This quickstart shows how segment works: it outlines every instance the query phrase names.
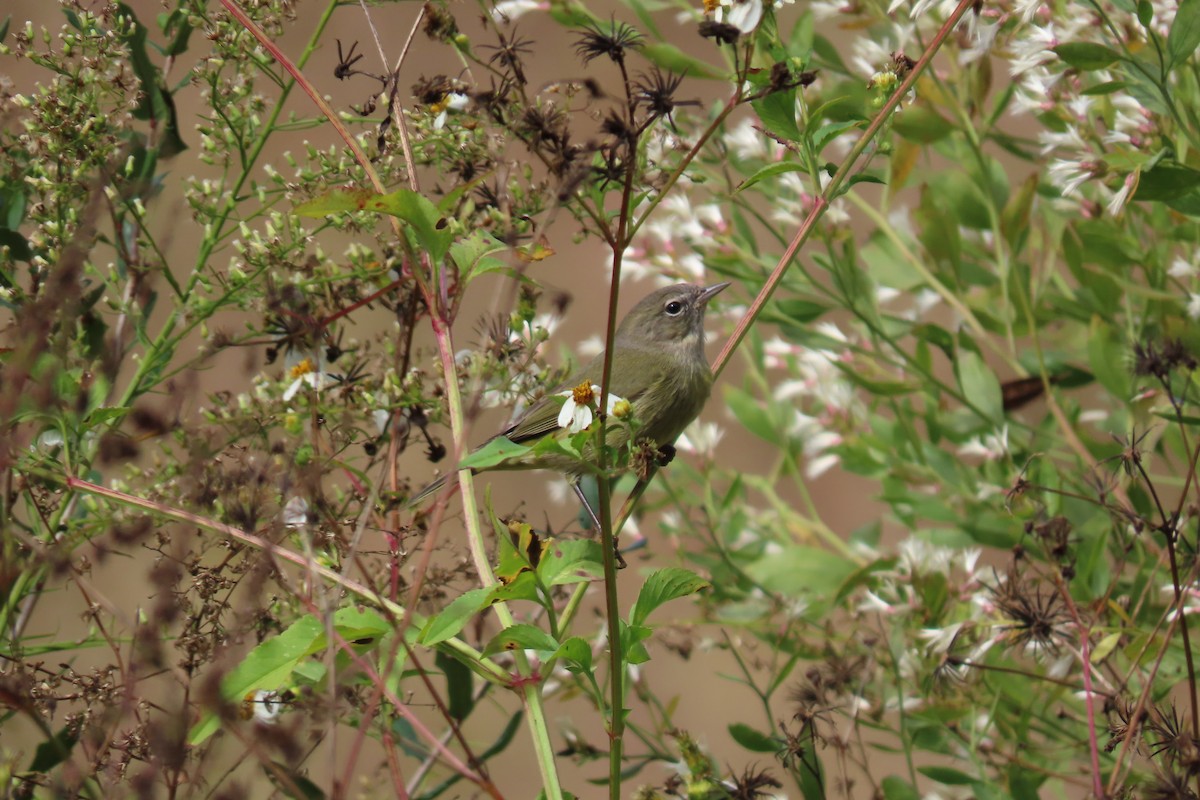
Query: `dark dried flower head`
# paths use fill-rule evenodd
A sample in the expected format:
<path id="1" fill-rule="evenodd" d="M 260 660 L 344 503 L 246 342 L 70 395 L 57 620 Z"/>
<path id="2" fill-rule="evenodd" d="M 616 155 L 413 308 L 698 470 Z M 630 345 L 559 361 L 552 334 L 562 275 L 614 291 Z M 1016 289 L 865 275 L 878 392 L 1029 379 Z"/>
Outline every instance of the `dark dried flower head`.
<path id="1" fill-rule="evenodd" d="M 340 39 L 336 41 L 338 53 L 338 61 L 334 71 L 334 76 L 339 80 L 344 80 L 359 72 L 353 68 L 355 64 L 364 57 L 362 54 L 354 54 L 357 47 L 357 41 L 353 43 L 347 51 L 344 51 Z"/>
<path id="2" fill-rule="evenodd" d="M 1174 369 L 1179 368 L 1189 371 L 1196 369 L 1197 362 L 1180 339 L 1168 339 L 1160 343 L 1152 342 L 1143 343 L 1139 342 L 1134 344 L 1134 375 L 1151 376 L 1165 382 Z"/>
<path id="3" fill-rule="evenodd" d="M 461 82 L 440 74 L 429 78 L 422 76 L 412 87 L 412 93 L 419 103 L 426 106 L 436 106 L 444 102 L 448 95 L 455 93 L 463 93 L 467 87 Z"/>
<path id="4" fill-rule="evenodd" d="M 1190 721 L 1172 701 L 1170 706 L 1155 705 L 1147 721 L 1147 731 L 1153 738 L 1150 749 L 1151 754 L 1156 757 L 1165 755 L 1171 764 L 1179 766 L 1190 772 L 1200 765 L 1200 742 L 1192 735 Z"/>
<path id="5" fill-rule="evenodd" d="M 1057 654 L 1061 644 L 1068 642 L 1071 638 L 1068 627 L 1071 620 L 1068 611 L 1064 608 L 1059 595 L 1054 591 L 1043 591 L 1041 587 L 1029 588 L 1014 570 L 1005 583 L 993 590 L 999 611 L 1009 621 L 1003 626 L 1012 632 L 1011 641 L 1038 652 L 1044 651 L 1052 655 Z"/>
<path id="6" fill-rule="evenodd" d="M 606 57 L 619 64 L 624 62 L 626 50 L 635 49 L 641 45 L 642 37 L 638 31 L 625 23 L 611 19 L 607 25 L 598 21 L 588 24 L 581 33 L 576 43 L 576 51 L 585 65 L 597 57 Z"/>
<path id="7" fill-rule="evenodd" d="M 514 29 L 509 37 L 502 31 L 498 32 L 498 45 L 482 45 L 480 48 L 493 51 L 488 63 L 495 64 L 510 72 L 513 79 L 518 84 L 523 85 L 527 82 L 523 69 L 523 57 L 532 52 L 531 41 L 520 37 Z"/>
<path id="8" fill-rule="evenodd" d="M 702 38 L 710 38 L 715 40 L 720 44 L 736 44 L 741 33 L 735 25 L 710 20 L 704 20 L 699 25 L 698 30 Z"/>
<path id="9" fill-rule="evenodd" d="M 1146 800 L 1197 800 L 1197 796 L 1190 786 L 1190 777 L 1185 774 L 1168 773 L 1162 776 L 1153 784 L 1149 788 L 1142 797 Z"/>
<path id="10" fill-rule="evenodd" d="M 894 52 L 892 55 L 892 71 L 901 81 L 907 76 L 915 66 L 916 62 L 902 52 Z"/>
<path id="11" fill-rule="evenodd" d="M 424 6 L 424 24 L 423 29 L 427 37 L 433 40 L 443 42 L 450 42 L 458 35 L 459 31 L 454 16 L 441 5 L 428 2 Z"/>
<path id="12" fill-rule="evenodd" d="M 674 128 L 674 121 L 671 115 L 677 107 L 690 105 L 700 105 L 699 101 L 678 101 L 673 97 L 682 82 L 684 76 L 661 72 L 658 68 L 649 74 L 641 76 L 635 83 L 634 102 L 646 110 L 650 120 L 666 117 Z"/>
<path id="13" fill-rule="evenodd" d="M 755 800 L 762 797 L 775 796 L 772 792 L 766 790 L 776 788 L 782 788 L 782 784 L 775 780 L 766 769 L 759 769 L 749 765 L 741 775 L 734 779 L 735 786 L 730 795 L 735 800 Z"/>

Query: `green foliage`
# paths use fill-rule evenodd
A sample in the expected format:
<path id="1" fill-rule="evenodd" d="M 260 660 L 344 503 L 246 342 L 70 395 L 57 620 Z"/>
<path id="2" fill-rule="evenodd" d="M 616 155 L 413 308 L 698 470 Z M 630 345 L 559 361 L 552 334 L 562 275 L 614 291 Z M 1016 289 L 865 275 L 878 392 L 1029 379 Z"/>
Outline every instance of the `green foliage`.
<path id="1" fill-rule="evenodd" d="M 172 795 L 268 781 L 285 796 L 333 796 L 344 777 L 377 770 L 397 796 L 576 796 L 559 780 L 564 762 L 604 760 L 609 797 L 828 797 L 845 786 L 887 798 L 1040 796 L 1081 790 L 1099 797 L 1195 791 L 1197 551 L 1197 363 L 1200 341 L 1200 1 L 829 8 L 753 0 L 697 7 L 682 0 L 631 0 L 618 15 L 562 3 L 539 13 L 559 26 L 582 63 L 540 85 L 547 42 L 526 39 L 507 17 L 529 9 L 485 3 L 477 14 L 436 2 L 408 9 L 453 66 L 413 63 L 391 76 L 325 28 L 345 2 L 305 16 L 306 45 L 295 45 L 292 4 L 173 1 L 152 22 L 131 5 L 63 3 L 61 22 L 0 24 L 0 59 L 36 77 L 0 86 L 0 657 L 4 658 L 6 725 L 32 725 L 37 741 L 0 752 L 4 794 L 119 797 L 150 785 Z M 471 424 L 485 409 L 535 404 L 562 379 L 550 345 L 574 239 L 605 247 L 622 300 L 653 283 L 730 281 L 709 331 L 733 335 L 705 418 L 669 452 L 605 445 L 600 426 L 517 445 Z M 597 488 L 577 527 L 575 509 L 541 512 L 532 490 L 475 506 L 471 471 L 512 465 L 526 456 L 579 466 Z M 682 710 L 708 710 L 685 677 L 719 672 L 739 712 L 702 731 L 684 731 Z M 463 509 L 407 507 L 431 463 L 462 471 Z M 519 790 L 494 784 L 487 764 L 519 749 L 531 755 Z M 81 637 L 45 626 L 50 599 L 80 598 Z M 356 743 L 335 749 L 336 784 L 314 779 L 313 741 Z M 95 587 L 118 557 L 144 600 Z M 599 299 L 572 307 L 598 331 L 608 330 L 620 312 Z M 318 71 L 348 82 L 329 101 Z M 623 549 L 646 537 L 649 568 Z M 388 754 L 371 766 L 365 737 Z M 861 40 L 844 50 L 834 25 Z"/>

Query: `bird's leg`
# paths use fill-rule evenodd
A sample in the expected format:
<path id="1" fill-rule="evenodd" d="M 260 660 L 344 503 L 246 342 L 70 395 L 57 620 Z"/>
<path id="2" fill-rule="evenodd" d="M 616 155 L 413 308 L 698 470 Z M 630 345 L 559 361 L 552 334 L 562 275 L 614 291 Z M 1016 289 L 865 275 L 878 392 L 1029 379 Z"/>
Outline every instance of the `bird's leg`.
<path id="1" fill-rule="evenodd" d="M 582 488 L 578 477 L 569 477 L 568 480 L 573 490 L 581 502 L 589 517 L 596 531 L 601 531 L 602 527 L 597 514 Z M 624 569 L 627 565 L 617 545 L 616 537 L 614 537 L 613 546 L 618 569 Z"/>

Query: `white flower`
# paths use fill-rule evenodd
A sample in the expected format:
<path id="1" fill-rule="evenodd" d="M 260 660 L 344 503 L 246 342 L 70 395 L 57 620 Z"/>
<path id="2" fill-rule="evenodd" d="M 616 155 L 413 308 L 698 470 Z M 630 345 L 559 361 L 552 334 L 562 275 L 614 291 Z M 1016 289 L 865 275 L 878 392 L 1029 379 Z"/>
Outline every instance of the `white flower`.
<path id="1" fill-rule="evenodd" d="M 981 437 L 976 436 L 958 448 L 959 456 L 980 456 L 987 460 L 996 460 L 1002 458 L 1008 451 L 1008 425 L 1004 426 L 998 430 Z"/>
<path id="2" fill-rule="evenodd" d="M 1195 264 L 1181 257 L 1176 257 L 1169 268 L 1168 273 L 1170 276 L 1178 279 L 1183 279 L 1192 277 L 1196 275 L 1198 271 Z"/>
<path id="3" fill-rule="evenodd" d="M 470 99 L 468 95 L 458 92 L 446 94 L 445 98 L 434 106 L 434 110 L 437 110 L 437 115 L 432 126 L 435 130 L 439 130 L 444 127 L 448 114 L 449 110 L 460 111 L 466 108 Z"/>
<path id="4" fill-rule="evenodd" d="M 699 453 L 710 457 L 714 454 L 716 446 L 724 436 L 724 430 L 716 423 L 696 421 L 689 426 L 676 442 L 677 448 L 682 451 L 692 453 Z"/>
<path id="5" fill-rule="evenodd" d="M 309 357 L 303 357 L 289 367 L 289 374 L 293 381 L 284 392 L 282 399 L 286 402 L 290 401 L 303 388 L 307 386 L 319 392 L 328 382 L 328 377 L 319 361 Z"/>
<path id="6" fill-rule="evenodd" d="M 1193 319 L 1200 319 L 1200 294 L 1192 293 L 1189 296 L 1189 301 L 1187 307 L 1188 316 Z"/>
<path id="7" fill-rule="evenodd" d="M 740 2 L 735 2 L 729 12 L 727 22 L 735 27 L 744 34 L 752 33 L 761 21 L 763 13 L 763 5 L 762 0 L 740 0 Z"/>
<path id="8" fill-rule="evenodd" d="M 510 23 L 527 13 L 540 10 L 544 11 L 549 9 L 549 3 L 538 0 L 503 0 L 494 5 L 491 11 L 492 19 L 498 24 Z"/>
<path id="9" fill-rule="evenodd" d="M 294 496 L 288 500 L 283 509 L 283 524 L 288 527 L 293 528 L 302 527 L 308 523 L 308 518 L 309 506 L 307 502 L 304 498 Z"/>
<path id="10" fill-rule="evenodd" d="M 600 386 L 585 381 L 576 387 L 559 393 L 559 395 L 567 398 L 559 414 L 557 421 L 559 427 L 567 429 L 572 435 L 590 427 L 594 417 L 593 406 L 601 392 Z M 623 399 L 613 393 L 609 393 L 606 406 L 606 414 L 612 414 L 615 404 Z"/>

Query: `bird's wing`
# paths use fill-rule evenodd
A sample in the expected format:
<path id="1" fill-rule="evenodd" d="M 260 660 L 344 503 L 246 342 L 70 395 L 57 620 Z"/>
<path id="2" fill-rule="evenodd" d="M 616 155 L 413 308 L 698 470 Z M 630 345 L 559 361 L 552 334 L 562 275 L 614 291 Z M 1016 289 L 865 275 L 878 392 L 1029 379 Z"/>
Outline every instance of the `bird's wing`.
<path id="1" fill-rule="evenodd" d="M 555 398 L 559 393 L 573 388 L 587 379 L 594 384 L 599 384 L 603 370 L 603 352 L 594 358 L 586 367 L 576 372 L 567 380 L 549 392 L 547 396 L 528 410 L 501 434 L 515 443 L 523 443 L 540 438 L 558 429 L 558 417 L 562 404 Z M 611 393 L 634 404 L 642 393 L 657 381 L 658 375 L 628 374 L 630 370 L 617 370 L 615 365 Z M 619 360 L 625 347 L 618 347 L 614 356 Z"/>

